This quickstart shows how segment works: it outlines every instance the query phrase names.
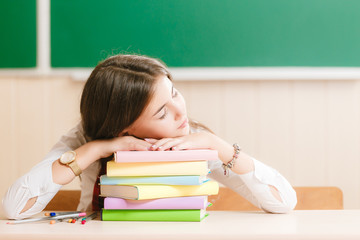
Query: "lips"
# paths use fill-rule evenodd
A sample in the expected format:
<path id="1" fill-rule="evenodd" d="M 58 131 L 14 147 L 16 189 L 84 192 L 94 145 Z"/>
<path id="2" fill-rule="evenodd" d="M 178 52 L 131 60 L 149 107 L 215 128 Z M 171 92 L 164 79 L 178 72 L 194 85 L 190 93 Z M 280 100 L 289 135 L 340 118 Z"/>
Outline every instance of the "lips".
<path id="1" fill-rule="evenodd" d="M 188 123 L 188 119 L 186 118 L 178 128 L 179 129 L 186 127 Z"/>

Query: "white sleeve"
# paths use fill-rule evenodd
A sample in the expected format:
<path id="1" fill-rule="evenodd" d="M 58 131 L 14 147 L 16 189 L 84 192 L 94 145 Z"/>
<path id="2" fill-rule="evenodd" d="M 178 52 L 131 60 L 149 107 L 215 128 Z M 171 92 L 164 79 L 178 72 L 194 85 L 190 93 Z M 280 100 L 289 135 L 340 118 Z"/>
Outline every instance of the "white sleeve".
<path id="1" fill-rule="evenodd" d="M 94 161 L 90 166 L 85 169 L 81 175 L 81 192 L 80 201 L 77 208 L 78 211 L 92 211 L 92 200 L 93 196 L 94 184 L 96 183 L 97 177 L 101 168 L 100 161 Z"/>
<path id="2" fill-rule="evenodd" d="M 225 177 L 223 168 L 221 167 L 222 163 L 220 160 L 216 161 L 209 161 L 209 165 L 211 172 L 209 176 L 238 193 L 257 207 L 267 212 L 276 213 L 285 213 L 291 211 L 296 206 L 297 202 L 296 192 L 284 177 L 274 169 L 254 159 L 253 158 L 255 170 L 245 174 L 236 174 L 230 170 L 229 175 Z M 269 185 L 274 186 L 278 191 L 282 200 L 282 202 L 275 198 L 270 190 Z"/>
<path id="3" fill-rule="evenodd" d="M 52 163 L 59 158 L 61 154 L 69 150 L 73 150 L 86 143 L 85 137 L 83 135 L 81 127 L 79 123 L 76 127 L 69 131 L 66 135 L 62 136 L 60 140 L 52 149 L 43 160 L 35 166 L 27 173 L 21 177 L 9 188 L 2 201 L 4 212 L 9 219 L 20 219 L 29 217 L 42 211 L 62 186 L 53 182 L 52 175 Z M 35 204 L 28 210 L 20 214 L 29 199 L 34 197 L 37 197 Z"/>

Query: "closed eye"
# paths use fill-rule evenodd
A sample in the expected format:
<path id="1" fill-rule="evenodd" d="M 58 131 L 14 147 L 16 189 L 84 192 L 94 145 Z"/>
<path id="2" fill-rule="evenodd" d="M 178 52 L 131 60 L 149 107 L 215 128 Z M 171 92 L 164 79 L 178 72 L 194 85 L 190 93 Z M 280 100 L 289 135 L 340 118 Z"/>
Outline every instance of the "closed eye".
<path id="1" fill-rule="evenodd" d="M 158 119 L 164 119 L 166 117 L 167 113 L 167 109 L 165 107 L 164 109 L 164 114 Z"/>

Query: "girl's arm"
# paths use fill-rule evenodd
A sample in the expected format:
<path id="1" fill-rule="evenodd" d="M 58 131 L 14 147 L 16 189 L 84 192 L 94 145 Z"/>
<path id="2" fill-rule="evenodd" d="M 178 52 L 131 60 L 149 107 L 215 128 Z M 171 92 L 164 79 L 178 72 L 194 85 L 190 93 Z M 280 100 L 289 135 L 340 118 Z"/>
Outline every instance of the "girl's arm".
<path id="1" fill-rule="evenodd" d="M 63 185 L 69 183 L 76 177 L 70 168 L 60 164 L 58 160 L 63 153 L 70 150 L 75 150 L 77 153 L 77 160 L 78 164 L 83 170 L 99 159 L 111 155 L 114 149 L 125 150 L 145 150 L 149 148 L 150 144 L 142 140 L 136 139 L 129 136 L 110 140 L 87 142 L 82 131 L 80 123 L 68 133 L 60 138 L 60 140 L 47 155 L 44 160 L 31 169 L 28 173 L 21 177 L 9 188 L 2 201 L 4 211 L 7 217 L 11 219 L 17 219 L 29 217 L 42 211 Z"/>
<path id="2" fill-rule="evenodd" d="M 280 175 L 277 171 L 254 159 L 241 150 L 232 169 L 229 173 L 229 176 L 225 176 L 222 164 L 227 164 L 234 157 L 234 147 L 222 139 L 211 133 L 206 131 L 202 131 L 182 137 L 170 139 L 170 138 L 158 140 L 148 139 L 153 145 L 152 150 L 165 150 L 172 149 L 174 150 L 207 148 L 217 150 L 221 161 L 216 164 L 212 164 L 210 176 L 218 181 L 231 188 L 249 200 L 255 205 L 269 212 L 280 213 L 287 212 L 295 207 L 297 201 L 295 192 L 291 186 L 284 177 Z"/>
<path id="3" fill-rule="evenodd" d="M 145 151 L 150 149 L 151 144 L 143 140 L 135 138 L 131 136 L 126 136 L 122 137 L 119 137 L 108 140 L 98 140 L 86 143 L 75 150 L 76 154 L 76 159 L 77 163 L 82 170 L 84 170 L 90 165 L 99 159 L 108 157 L 112 155 L 115 151 L 128 150 L 132 150 Z M 69 183 L 76 177 L 74 173 L 68 166 L 61 164 L 58 158 L 52 165 L 52 169 L 53 181 L 58 184 L 64 185 Z"/>
<path id="4" fill-rule="evenodd" d="M 75 149 L 87 142 L 82 132 L 81 124 L 80 123 L 64 135 L 59 140 L 45 157 L 42 161 L 37 164 L 28 172 L 15 181 L 9 188 L 2 201 L 4 212 L 9 219 L 17 219 L 29 217 L 43 210 L 48 203 L 55 195 L 62 186 L 52 181 L 52 163 L 61 156 L 61 154 L 72 149 Z"/>

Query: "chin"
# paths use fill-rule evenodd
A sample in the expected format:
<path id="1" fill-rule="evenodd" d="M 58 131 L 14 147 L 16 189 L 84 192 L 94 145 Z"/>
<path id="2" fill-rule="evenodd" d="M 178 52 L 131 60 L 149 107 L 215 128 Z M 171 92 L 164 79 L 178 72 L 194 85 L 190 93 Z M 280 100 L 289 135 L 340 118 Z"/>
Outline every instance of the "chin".
<path id="1" fill-rule="evenodd" d="M 190 134 L 190 130 L 189 127 L 186 127 L 180 130 L 180 134 L 178 135 L 182 136 L 185 136 Z"/>

